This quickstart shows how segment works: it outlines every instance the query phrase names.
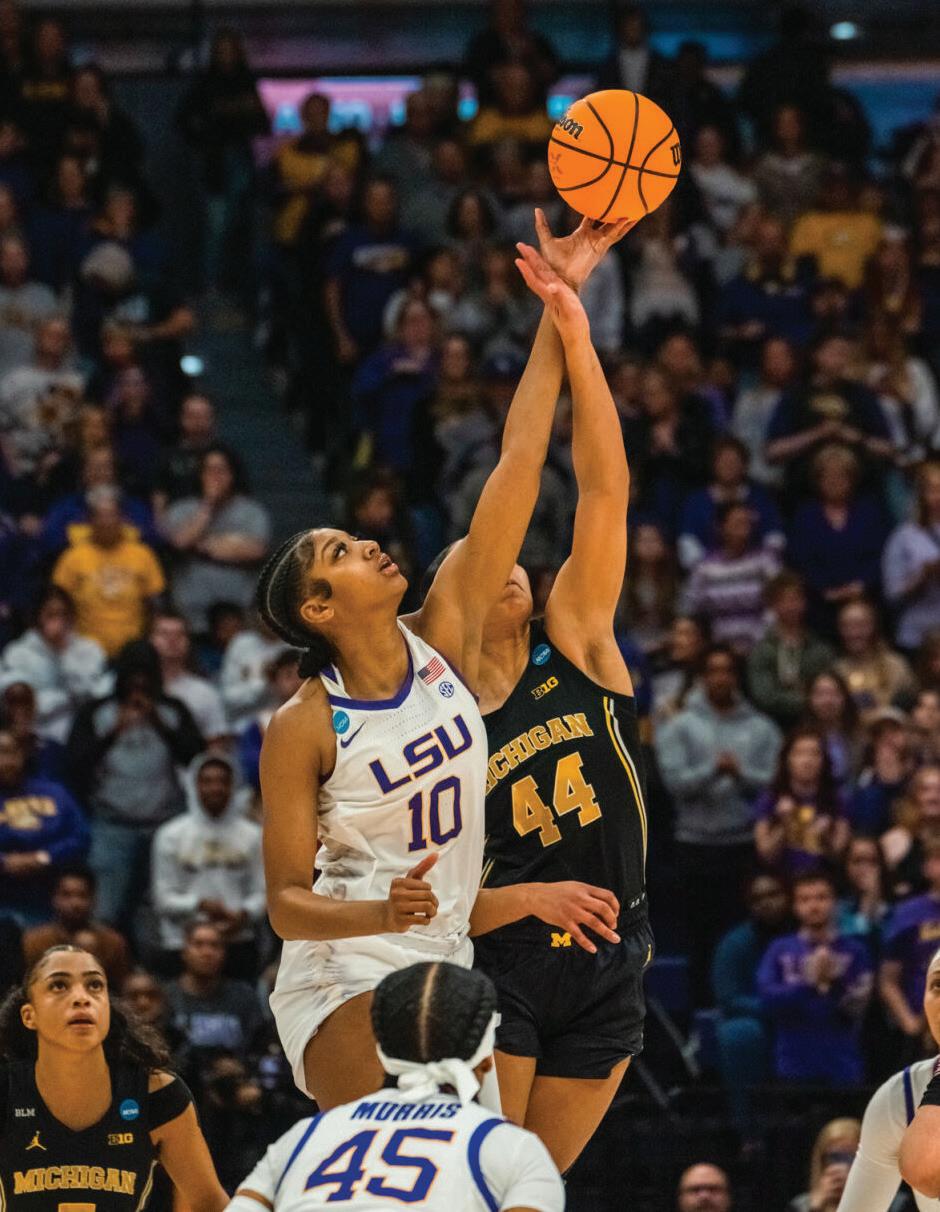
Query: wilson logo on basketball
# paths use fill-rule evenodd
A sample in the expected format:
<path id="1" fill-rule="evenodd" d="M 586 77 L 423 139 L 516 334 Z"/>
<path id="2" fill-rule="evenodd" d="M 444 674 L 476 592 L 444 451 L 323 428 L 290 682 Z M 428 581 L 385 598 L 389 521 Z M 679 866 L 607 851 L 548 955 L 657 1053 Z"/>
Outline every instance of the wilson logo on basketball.
<path id="1" fill-rule="evenodd" d="M 678 167 L 681 162 L 681 150 L 679 142 L 676 142 L 671 145 L 671 151 L 673 164 Z"/>
<path id="2" fill-rule="evenodd" d="M 583 125 L 566 116 L 557 124 L 560 129 L 567 133 L 571 133 L 577 141 L 583 132 Z"/>

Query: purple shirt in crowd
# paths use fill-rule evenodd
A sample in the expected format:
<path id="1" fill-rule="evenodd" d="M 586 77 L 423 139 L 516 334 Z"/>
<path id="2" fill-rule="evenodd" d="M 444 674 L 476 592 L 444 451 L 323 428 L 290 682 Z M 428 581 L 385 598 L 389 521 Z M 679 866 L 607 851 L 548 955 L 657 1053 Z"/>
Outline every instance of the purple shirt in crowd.
<path id="1" fill-rule="evenodd" d="M 808 1081 L 837 1085 L 854 1085 L 864 1081 L 864 1067 L 859 1040 L 861 1019 L 870 996 L 873 982 L 872 960 L 865 944 L 854 938 L 834 936 L 827 945 L 838 959 L 837 973 L 830 989 L 822 993 L 807 977 L 807 964 L 819 944 L 811 943 L 800 933 L 773 940 L 764 955 L 757 974 L 757 988 L 766 1014 L 775 1024 L 775 1071 L 778 1078 L 791 1081 Z"/>
<path id="2" fill-rule="evenodd" d="M 791 797 L 795 802 L 795 808 L 784 818 L 784 830 L 785 842 L 781 865 L 789 874 L 796 874 L 819 866 L 824 857 L 824 852 L 816 826 L 819 814 L 816 798 L 807 796 Z M 754 806 L 754 820 L 771 819 L 775 816 L 777 802 L 782 796 L 769 789 L 759 795 Z M 836 812 L 832 815 L 834 820 L 844 815 L 847 807 L 840 792 L 837 799 Z"/>
<path id="3" fill-rule="evenodd" d="M 922 1003 L 927 970 L 931 959 L 940 947 L 940 898 L 929 893 L 898 904 L 888 923 L 884 939 L 883 958 L 898 961 L 902 964 L 901 980 L 903 992 L 911 1008 L 917 1012 Z"/>

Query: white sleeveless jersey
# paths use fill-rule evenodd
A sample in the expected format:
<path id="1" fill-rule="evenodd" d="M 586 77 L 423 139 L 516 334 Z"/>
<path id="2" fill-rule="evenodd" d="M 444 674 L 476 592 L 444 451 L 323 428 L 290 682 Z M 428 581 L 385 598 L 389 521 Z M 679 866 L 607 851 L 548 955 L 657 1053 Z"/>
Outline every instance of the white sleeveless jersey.
<path id="1" fill-rule="evenodd" d="M 914 1115 L 932 1075 L 937 1058 L 931 1058 L 914 1063 L 885 1081 L 873 1095 L 864 1113 L 859 1148 L 849 1174 L 837 1212 L 888 1212 L 900 1186 L 899 1155 L 902 1137 Z M 919 1212 L 940 1212 L 940 1201 L 915 1191 L 914 1198 Z"/>
<path id="2" fill-rule="evenodd" d="M 451 956 L 468 933 L 470 912 L 478 891 L 483 865 L 484 801 L 487 755 L 486 731 L 474 696 L 440 654 L 400 624 L 408 650 L 408 672 L 396 696 L 384 701 L 355 700 L 347 696 L 340 673 L 331 666 L 321 674 L 331 705 L 336 736 L 336 763 L 332 774 L 320 788 L 317 807 L 319 839 L 317 893 L 339 900 L 386 899 L 393 879 L 405 874 L 428 855 L 435 852 L 439 859 L 427 876 L 440 904 L 431 924 L 377 938 L 428 952 L 428 958 Z M 285 942 L 276 986 L 283 989 L 309 983 L 311 965 L 326 948 L 302 940 Z M 334 940 L 327 950 L 332 958 L 362 948 L 363 939 Z"/>
<path id="3" fill-rule="evenodd" d="M 418 1102 L 405 1102 L 398 1090 L 387 1089 L 299 1123 L 273 1144 L 239 1189 L 259 1194 L 275 1212 L 318 1212 L 347 1207 L 352 1212 L 383 1212 L 417 1204 L 427 1212 L 498 1212 L 502 1209 L 524 1208 L 542 1212 L 563 1212 L 564 1190 L 559 1174 L 543 1144 L 531 1133 L 472 1103 L 462 1106 L 455 1096 L 439 1094 Z M 231 1212 L 258 1212 L 259 1202 L 238 1194 L 230 1206 Z"/>

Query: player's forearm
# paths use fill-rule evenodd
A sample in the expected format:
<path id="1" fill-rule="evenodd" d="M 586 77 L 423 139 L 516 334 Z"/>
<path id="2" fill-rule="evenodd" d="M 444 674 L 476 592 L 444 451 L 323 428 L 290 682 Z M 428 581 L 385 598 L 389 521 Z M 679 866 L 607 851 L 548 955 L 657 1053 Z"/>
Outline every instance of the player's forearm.
<path id="1" fill-rule="evenodd" d="M 629 476 L 619 416 L 598 356 L 588 335 L 566 341 L 564 351 L 573 402 L 572 458 L 579 494 L 591 492 L 610 492 L 623 496 L 625 509 L 629 483 Z"/>
<path id="2" fill-rule="evenodd" d="M 485 934 L 522 919 L 532 914 L 531 895 L 537 886 L 533 884 L 518 884 L 499 888 L 480 889 L 470 915 L 470 936 L 474 937 Z"/>
<path id="3" fill-rule="evenodd" d="M 268 917 L 275 932 L 283 941 L 302 940 L 316 941 L 369 936 L 387 931 L 386 901 L 339 901 L 299 887 L 287 887 L 268 896 Z"/>
<path id="4" fill-rule="evenodd" d="M 511 460 L 514 465 L 540 473 L 546 456 L 564 371 L 564 355 L 560 337 L 546 310 L 542 316 L 525 369 L 515 392 L 506 420 L 502 437 L 501 460 Z"/>

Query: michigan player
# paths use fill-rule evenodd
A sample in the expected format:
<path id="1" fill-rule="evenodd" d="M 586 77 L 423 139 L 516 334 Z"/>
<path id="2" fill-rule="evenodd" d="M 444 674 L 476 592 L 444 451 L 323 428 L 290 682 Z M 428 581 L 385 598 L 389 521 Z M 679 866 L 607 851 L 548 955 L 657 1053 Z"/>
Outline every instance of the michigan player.
<path id="1" fill-rule="evenodd" d="M 99 962 L 87 951 L 68 945 L 49 949 L 27 974 L 22 986 L 9 995 L 0 1012 L 0 1210 L 26 1206 L 39 1212 L 138 1212 L 148 1204 L 157 1160 L 165 1168 L 183 1201 L 194 1212 L 220 1212 L 229 1200 L 218 1180 L 187 1089 L 178 1077 L 165 1071 L 166 1053 L 111 1005 L 106 977 Z"/>
<path id="2" fill-rule="evenodd" d="M 612 890 L 619 900 L 618 939 L 555 930 L 531 915 L 502 926 L 477 942 L 477 961 L 497 984 L 502 1020 L 497 1037 L 497 1068 L 502 1104 L 509 1117 L 539 1134 L 562 1173 L 575 1161 L 608 1108 L 631 1057 L 641 1049 L 644 1014 L 642 971 L 653 955 L 645 888 L 647 819 L 643 765 L 631 679 L 614 637 L 613 621 L 626 563 L 629 476 L 618 415 L 590 337 L 588 319 L 574 289 L 531 248 L 521 268 L 528 285 L 546 302 L 562 339 L 573 402 L 572 454 L 579 493 L 571 553 L 558 574 L 541 621 L 532 619 L 532 599 L 526 574 L 517 566 L 486 622 L 479 677 L 480 699 L 489 745 L 484 887 L 584 879 Z M 547 258 L 554 260 L 554 245 L 543 225 L 539 236 Z M 479 929 L 486 931 L 499 922 L 479 914 Z"/>
<path id="3" fill-rule="evenodd" d="M 376 1089 L 383 1078 L 371 1043 L 370 993 L 387 972 L 420 960 L 445 959 L 468 965 L 473 961 L 468 933 L 482 866 L 486 736 L 476 701 L 483 620 L 501 595 L 517 556 L 536 501 L 563 369 L 563 354 L 555 324 L 545 315 L 505 424 L 500 460 L 482 491 L 468 535 L 449 552 L 420 611 L 405 620 L 395 617 L 407 582 L 377 545 L 329 528 L 297 534 L 277 551 L 261 573 L 256 601 L 263 619 L 284 640 L 306 650 L 300 666 L 306 680 L 294 698 L 277 711 L 266 733 L 261 759 L 266 879 L 270 919 L 285 944 L 271 1004 L 295 1080 L 326 1109 Z M 497 889 L 482 896 L 493 920 L 536 911 L 565 931 L 589 922 L 603 936 L 610 936 L 619 908 L 611 894 L 570 883 L 549 899 L 534 891 L 525 904 Z M 630 225 L 623 223 L 596 229 L 586 221 L 571 237 L 557 242 L 557 257 L 585 275 Z M 311 889 L 317 843 L 320 878 Z"/>
<path id="4" fill-rule="evenodd" d="M 314 1212 L 348 1205 L 352 1212 L 377 1212 L 418 1203 L 429 1212 L 562 1212 L 565 1197 L 559 1175 L 541 1142 L 534 1135 L 482 1109 L 474 1099 L 484 1073 L 491 1068 L 496 1016 L 496 993 L 484 974 L 447 963 L 420 963 L 385 977 L 375 991 L 371 1017 L 385 1072 L 397 1078 L 397 1089 L 388 1088 L 297 1124 L 275 1143 L 239 1188 L 229 1212 L 259 1212 L 259 1205 L 274 1212 Z"/>

